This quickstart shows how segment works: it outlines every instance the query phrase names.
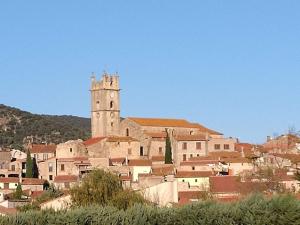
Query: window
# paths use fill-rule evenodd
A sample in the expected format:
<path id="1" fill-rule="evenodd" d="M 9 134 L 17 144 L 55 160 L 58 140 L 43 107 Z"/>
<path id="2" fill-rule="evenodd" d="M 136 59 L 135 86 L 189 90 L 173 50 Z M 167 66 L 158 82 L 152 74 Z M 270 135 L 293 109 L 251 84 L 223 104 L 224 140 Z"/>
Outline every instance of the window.
<path id="1" fill-rule="evenodd" d="M 201 150 L 201 142 L 196 142 L 196 150 Z"/>
<path id="2" fill-rule="evenodd" d="M 201 155 L 197 154 L 197 158 L 198 157 Z"/>
<path id="3" fill-rule="evenodd" d="M 71 149 L 70 147 L 70 153 L 74 152 L 73 151 L 72 147 Z"/>
<path id="4" fill-rule="evenodd" d="M 183 178 L 182 182 L 186 182 L 185 181 Z"/>
<path id="5" fill-rule="evenodd" d="M 182 148 L 183 150 L 187 150 L 187 142 L 183 142 L 185 143 L 182 143 Z"/>
<path id="6" fill-rule="evenodd" d="M 114 106 L 114 102 L 112 100 L 110 103 L 110 109 L 113 109 Z"/>
<path id="7" fill-rule="evenodd" d="M 60 170 L 63 171 L 65 171 L 65 165 L 63 164 L 61 164 Z"/>
<path id="8" fill-rule="evenodd" d="M 196 184 L 198 181 L 198 179 L 195 179 Z"/>
<path id="9" fill-rule="evenodd" d="M 159 147 L 159 154 L 162 155 L 163 153 L 163 148 L 161 147 Z"/>
<path id="10" fill-rule="evenodd" d="M 190 135 L 194 135 L 194 131 L 190 131 Z"/>
<path id="11" fill-rule="evenodd" d="M 111 127 L 115 126 L 114 125 L 113 121 L 112 123 L 111 121 Z"/>
<path id="12" fill-rule="evenodd" d="M 192 168 L 193 172 L 195 170 L 195 166 L 193 166 Z"/>
<path id="13" fill-rule="evenodd" d="M 15 165 L 11 165 L 11 171 L 15 171 Z"/>
<path id="14" fill-rule="evenodd" d="M 53 179 L 53 175 L 49 175 L 49 180 L 52 181 Z"/>
<path id="15" fill-rule="evenodd" d="M 214 146 L 215 150 L 220 150 L 221 147 L 220 144 L 215 144 Z"/>
<path id="16" fill-rule="evenodd" d="M 48 154 L 44 153 L 46 154 L 43 154 L 43 160 L 47 160 L 48 158 Z"/>
<path id="17" fill-rule="evenodd" d="M 128 127 L 126 130 L 126 136 L 129 137 L 130 136 L 130 132 Z"/>
<path id="18" fill-rule="evenodd" d="M 186 161 L 186 154 L 183 154 L 183 161 Z"/>
<path id="19" fill-rule="evenodd" d="M 132 153 L 132 149 L 130 147 L 128 150 L 128 155 L 131 155 Z"/>
<path id="20" fill-rule="evenodd" d="M 224 150 L 229 150 L 230 149 L 230 145 L 228 144 L 224 144 Z"/>
<path id="21" fill-rule="evenodd" d="M 140 148 L 140 156 L 144 156 L 144 151 L 142 145 Z"/>
<path id="22" fill-rule="evenodd" d="M 193 158 L 193 154 L 190 154 L 190 158 Z"/>
<path id="23" fill-rule="evenodd" d="M 53 163 L 49 163 L 48 166 L 49 172 L 53 172 Z"/>

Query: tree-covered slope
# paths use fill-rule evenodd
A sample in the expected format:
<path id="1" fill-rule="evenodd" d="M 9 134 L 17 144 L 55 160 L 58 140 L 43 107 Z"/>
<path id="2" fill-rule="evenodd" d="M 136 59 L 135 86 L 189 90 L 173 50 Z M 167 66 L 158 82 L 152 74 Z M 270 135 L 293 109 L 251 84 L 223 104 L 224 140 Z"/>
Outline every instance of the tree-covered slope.
<path id="1" fill-rule="evenodd" d="M 19 148 L 30 141 L 37 143 L 59 143 L 74 139 L 87 139 L 90 135 L 90 119 L 73 116 L 60 116 L 40 115 L 34 114 L 0 104 L 0 147 L 10 147 Z"/>

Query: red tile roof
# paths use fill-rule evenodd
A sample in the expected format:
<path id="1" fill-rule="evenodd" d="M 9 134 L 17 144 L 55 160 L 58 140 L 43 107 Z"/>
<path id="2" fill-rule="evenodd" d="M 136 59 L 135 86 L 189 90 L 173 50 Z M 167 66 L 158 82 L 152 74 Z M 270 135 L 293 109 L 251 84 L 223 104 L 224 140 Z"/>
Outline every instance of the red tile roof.
<path id="1" fill-rule="evenodd" d="M 174 166 L 172 165 L 163 165 L 165 166 L 157 167 L 152 167 L 152 174 L 157 176 L 161 176 L 172 175 L 174 174 Z"/>
<path id="2" fill-rule="evenodd" d="M 61 176 L 57 176 L 54 178 L 54 182 L 57 183 L 66 183 L 77 182 L 79 180 L 78 176 L 72 175 L 59 175 Z"/>
<path id="3" fill-rule="evenodd" d="M 8 178 L 0 177 L 0 183 L 19 183 L 20 179 L 19 178 L 9 177 Z"/>
<path id="4" fill-rule="evenodd" d="M 190 128 L 194 128 L 204 133 L 209 132 L 207 133 L 212 134 L 221 135 L 221 133 L 214 131 L 203 126 L 197 123 L 190 123 L 189 121 L 182 119 L 174 119 L 154 118 L 137 118 L 129 117 L 128 119 L 132 120 L 133 121 L 141 126 L 163 127 L 171 127 Z"/>
<path id="5" fill-rule="evenodd" d="M 175 177 L 178 178 L 194 178 L 205 177 L 209 177 L 214 176 L 213 172 L 211 171 L 178 171 Z"/>
<path id="6" fill-rule="evenodd" d="M 129 166 L 152 166 L 152 161 L 150 160 L 142 160 L 136 159 L 138 160 L 129 160 L 128 163 Z"/>
<path id="7" fill-rule="evenodd" d="M 37 144 L 33 144 L 31 147 L 30 152 L 34 154 L 37 153 L 55 153 L 56 151 L 56 145 L 51 144 L 49 145 Z"/>
<path id="8" fill-rule="evenodd" d="M 177 135 L 179 136 L 175 136 L 175 139 L 178 141 L 202 141 L 206 140 L 206 136 L 204 135 Z"/>
<path id="9" fill-rule="evenodd" d="M 218 164 L 219 162 L 219 160 L 200 160 L 198 161 L 185 161 L 180 163 L 180 166 L 205 166 L 211 164 Z"/>
<path id="10" fill-rule="evenodd" d="M 110 160 L 113 164 L 116 163 L 121 164 L 125 163 L 126 159 L 127 158 L 111 158 Z"/>
<path id="11" fill-rule="evenodd" d="M 22 181 L 22 185 L 43 185 L 45 181 L 45 180 L 33 178 L 23 178 Z"/>
<path id="12" fill-rule="evenodd" d="M 107 137 L 99 137 L 95 138 L 91 138 L 83 142 L 84 145 L 86 146 L 90 146 L 96 144 L 101 141 L 105 139 Z"/>
<path id="13" fill-rule="evenodd" d="M 152 156 L 152 161 L 155 162 L 164 162 L 165 160 L 165 156 L 161 155 L 159 156 Z"/>
<path id="14" fill-rule="evenodd" d="M 210 177 L 210 182 L 211 192 L 214 193 L 238 193 L 239 191 L 239 180 L 240 178 L 236 176 L 212 176 L 214 177 Z"/>
<path id="15" fill-rule="evenodd" d="M 132 176 L 128 175 L 121 175 L 120 178 L 121 181 L 131 181 L 132 180 Z"/>

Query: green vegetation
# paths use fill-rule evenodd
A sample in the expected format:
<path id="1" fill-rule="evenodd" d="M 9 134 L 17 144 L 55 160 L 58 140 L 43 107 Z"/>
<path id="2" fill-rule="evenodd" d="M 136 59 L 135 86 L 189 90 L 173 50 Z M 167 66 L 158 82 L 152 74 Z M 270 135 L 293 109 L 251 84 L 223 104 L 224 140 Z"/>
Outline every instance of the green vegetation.
<path id="1" fill-rule="evenodd" d="M 167 135 L 166 140 L 166 145 L 165 160 L 165 164 L 170 164 L 174 163 L 172 161 L 172 150 L 170 138 L 168 133 L 166 130 Z"/>
<path id="2" fill-rule="evenodd" d="M 16 200 L 21 200 L 23 195 L 22 187 L 20 183 L 19 183 L 14 194 L 13 193 L 13 198 Z"/>
<path id="3" fill-rule="evenodd" d="M 30 141 L 37 143 L 53 143 L 58 144 L 69 140 L 84 139 L 88 139 L 90 136 L 90 119 L 71 116 L 60 116 L 38 115 L 27 112 L 0 104 L 0 147 L 10 147 L 18 149 L 22 149 L 24 144 Z"/>
<path id="4" fill-rule="evenodd" d="M 104 206 L 111 205 L 116 207 L 120 209 L 126 209 L 132 206 L 137 203 L 144 204 L 146 202 L 143 197 L 139 194 L 131 190 L 123 190 L 121 183 L 118 177 L 112 173 L 101 170 L 94 170 L 84 178 L 81 184 L 71 189 L 70 192 L 73 204 L 76 207 L 80 207 L 94 205 L 99 205 Z"/>
<path id="5" fill-rule="evenodd" d="M 26 178 L 33 178 L 33 160 L 32 160 L 30 151 L 28 149 L 27 153 L 26 166 Z"/>
<path id="6" fill-rule="evenodd" d="M 158 208 L 153 206 L 143 205 L 136 205 L 126 210 L 122 210 L 109 206 L 105 207 L 97 206 L 91 206 L 80 208 L 75 208 L 69 211 L 65 211 L 55 212 L 51 210 L 41 211 L 33 211 L 24 213 L 20 213 L 16 216 L 6 217 L 0 218 L 0 225 L 29 225 L 65 225 L 69 224 L 78 225 L 105 225 L 109 224 L 132 225 L 159 225 L 157 224 L 169 225 L 195 224 L 212 225 L 296 225 L 300 224 L 300 202 L 291 196 L 278 196 L 271 199 L 260 195 L 256 195 L 240 202 L 228 204 L 209 201 L 202 202 L 182 207 L 174 208 Z"/>

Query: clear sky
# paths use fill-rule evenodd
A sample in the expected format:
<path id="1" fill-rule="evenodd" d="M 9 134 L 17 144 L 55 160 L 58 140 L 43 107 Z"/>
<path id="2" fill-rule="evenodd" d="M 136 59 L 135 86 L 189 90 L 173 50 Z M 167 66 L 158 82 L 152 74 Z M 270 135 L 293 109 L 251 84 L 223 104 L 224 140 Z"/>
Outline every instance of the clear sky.
<path id="1" fill-rule="evenodd" d="M 263 142 L 266 136 L 287 131 L 290 126 L 300 129 L 300 0 L 256 0 L 242 1 L 220 0 L 210 1 L 194 0 L 182 1 L 170 0 L 102 1 L 56 0 L 46 1 L 21 0 L 17 1 L 0 1 L 0 103 L 21 108 L 34 113 L 55 114 L 68 114 L 88 117 L 90 108 L 89 89 L 91 72 L 95 72 L 99 77 L 103 70 L 110 72 L 119 71 L 122 87 L 122 116 L 183 118 L 200 123 L 222 132 L 227 136 L 239 137 L 242 141 Z"/>

